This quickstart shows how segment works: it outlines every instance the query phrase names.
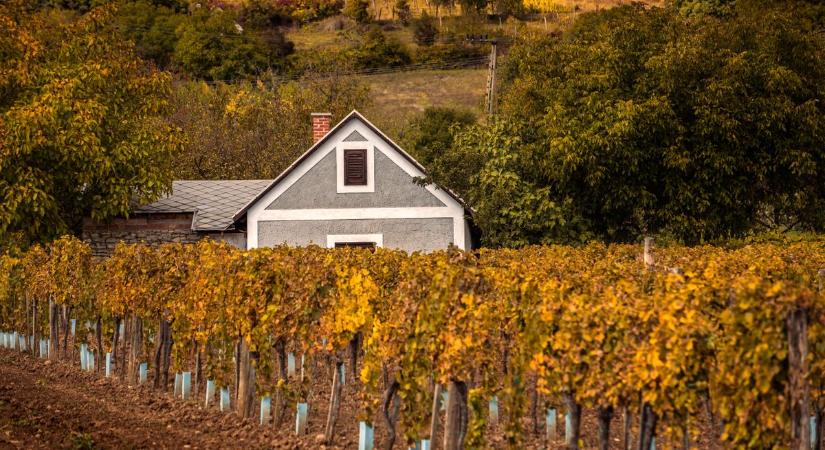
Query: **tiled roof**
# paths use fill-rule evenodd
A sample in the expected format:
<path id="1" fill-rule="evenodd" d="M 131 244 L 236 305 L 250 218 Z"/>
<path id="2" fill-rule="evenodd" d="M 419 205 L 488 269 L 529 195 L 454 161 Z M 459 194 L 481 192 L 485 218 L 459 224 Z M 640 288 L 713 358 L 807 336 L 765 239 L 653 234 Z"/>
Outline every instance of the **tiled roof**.
<path id="1" fill-rule="evenodd" d="M 270 184 L 273 180 L 198 180 L 194 181 L 173 181 L 172 194 L 153 203 L 136 208 L 133 213 L 175 213 L 194 212 L 192 229 L 198 231 L 221 231 L 232 229 L 234 223 L 233 216 L 238 212 Z"/>

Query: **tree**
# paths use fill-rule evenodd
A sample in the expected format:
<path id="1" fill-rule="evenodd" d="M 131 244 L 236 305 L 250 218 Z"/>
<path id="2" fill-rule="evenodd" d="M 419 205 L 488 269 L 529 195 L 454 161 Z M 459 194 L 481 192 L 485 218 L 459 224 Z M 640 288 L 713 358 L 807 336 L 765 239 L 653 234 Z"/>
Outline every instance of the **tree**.
<path id="1" fill-rule="evenodd" d="M 476 118 L 472 112 L 465 110 L 443 107 L 430 107 L 410 122 L 402 137 L 405 146 L 422 165 L 430 170 L 429 176 L 437 183 L 447 180 L 453 180 L 451 186 L 464 192 L 468 189 L 470 180 L 479 168 L 478 164 L 474 164 L 466 155 L 451 151 L 454 146 L 454 135 L 466 127 L 476 123 Z"/>
<path id="2" fill-rule="evenodd" d="M 237 14 L 231 11 L 216 10 L 211 12 L 198 10 L 189 23 L 183 30 L 175 48 L 174 61 L 185 71 L 195 77 L 211 80 L 233 80 L 241 77 L 257 75 L 269 69 L 281 67 L 287 55 L 293 52 L 293 44 L 284 38 L 280 32 L 273 31 L 268 34 L 266 39 L 250 30 L 245 30 L 237 22 Z"/>
<path id="3" fill-rule="evenodd" d="M 472 13 L 476 14 L 480 14 L 484 12 L 488 4 L 488 0 L 460 0 L 459 3 L 461 6 L 463 15 L 464 14 Z"/>
<path id="4" fill-rule="evenodd" d="M 566 37 L 549 37 L 514 48 L 502 72 L 500 120 L 467 129 L 456 138 L 455 153 L 477 155 L 483 161 L 473 185 L 460 195 L 472 200 L 480 218 L 485 218 L 487 242 L 501 246 L 558 239 L 558 225 L 609 240 L 628 241 L 644 233 L 662 233 L 689 243 L 745 234 L 754 229 L 779 227 L 818 230 L 825 228 L 825 151 L 825 136 L 817 131 L 825 127 L 825 106 L 821 101 L 825 86 L 825 35 L 815 32 L 816 15 L 807 9 L 739 1 L 731 17 L 700 16 L 687 19 L 674 10 L 633 5 L 583 15 Z M 541 204 L 559 214 L 548 226 Z M 516 195 L 509 201 L 502 193 Z"/>
<path id="5" fill-rule="evenodd" d="M 172 6 L 161 5 L 147 0 L 126 1 L 119 5 L 115 17 L 118 27 L 125 37 L 135 42 L 136 50 L 141 57 L 152 60 L 161 67 L 169 67 L 179 36 L 176 30 L 188 20 L 188 16 L 180 13 Z"/>
<path id="6" fill-rule="evenodd" d="M 401 42 L 387 37 L 379 27 L 375 26 L 370 28 L 364 37 L 363 41 L 357 51 L 356 57 L 358 65 L 363 68 L 391 67 L 405 65 L 411 63 L 411 58 Z"/>
<path id="7" fill-rule="evenodd" d="M 420 46 L 429 46 L 433 45 L 438 35 L 438 30 L 432 17 L 424 11 L 419 19 L 415 20 L 413 24 L 413 31 L 415 42 Z"/>
<path id="8" fill-rule="evenodd" d="M 344 9 L 345 14 L 360 24 L 368 24 L 371 18 L 369 11 L 369 4 L 367 0 L 347 0 Z"/>
<path id="9" fill-rule="evenodd" d="M 259 84 L 245 83 L 208 85 L 202 82 L 184 83 L 177 88 L 172 100 L 174 111 L 168 120 L 183 131 L 184 143 L 180 152 L 174 156 L 174 176 L 179 179 L 270 179 L 275 177 L 312 145 L 310 112 L 329 111 L 339 120 L 354 109 L 368 106 L 368 94 L 365 87 L 352 79 L 342 78 L 304 79 L 300 83 L 292 82 L 271 89 Z"/>
<path id="10" fill-rule="evenodd" d="M 55 19 L 55 15 L 25 12 L 13 3 L 0 7 L 0 25 L 5 31 L 0 38 L 0 136 L 0 236 L 16 234 L 27 240 L 44 240 L 66 232 L 79 233 L 84 216 L 99 220 L 129 213 L 131 201 L 150 202 L 170 187 L 169 155 L 176 146 L 176 132 L 160 120 L 168 107 L 165 96 L 171 91 L 168 77 L 149 68 L 136 56 L 132 45 L 119 39 L 117 33 L 107 25 L 112 17 L 110 8 L 95 9 L 78 19 Z"/>
<path id="11" fill-rule="evenodd" d="M 395 2 L 394 9 L 395 13 L 402 24 L 405 25 L 409 24 L 412 15 L 410 7 L 409 0 L 398 0 Z"/>

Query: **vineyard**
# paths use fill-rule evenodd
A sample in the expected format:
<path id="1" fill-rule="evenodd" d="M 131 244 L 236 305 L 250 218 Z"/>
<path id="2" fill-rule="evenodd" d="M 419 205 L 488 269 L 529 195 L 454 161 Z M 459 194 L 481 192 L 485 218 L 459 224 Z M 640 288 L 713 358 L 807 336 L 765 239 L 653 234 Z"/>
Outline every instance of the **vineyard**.
<path id="1" fill-rule="evenodd" d="M 582 410 L 596 411 L 599 449 L 621 440 L 624 448 L 689 448 L 711 429 L 728 448 L 820 448 L 825 400 L 825 343 L 825 242 L 757 243 L 733 248 L 632 245 L 542 246 L 514 250 L 448 251 L 414 255 L 388 250 L 297 248 L 283 247 L 243 251 L 208 240 L 195 245 L 119 245 L 111 259 L 95 260 L 86 244 L 73 238 L 62 238 L 47 246 L 36 246 L 21 254 L 0 256 L 0 327 L 3 346 L 54 360 L 80 360 L 84 369 L 167 392 L 172 385 L 176 397 L 210 403 L 264 425 L 306 434 L 307 415 L 324 416 L 323 444 L 335 444 L 343 393 L 357 396 L 361 448 L 446 448 L 520 447 L 543 424 L 542 438 L 581 447 Z M 502 440 L 493 445 L 489 431 L 495 427 Z M 319 385 L 331 395 L 318 402 Z M 621 415 L 624 430 L 610 424 Z"/>

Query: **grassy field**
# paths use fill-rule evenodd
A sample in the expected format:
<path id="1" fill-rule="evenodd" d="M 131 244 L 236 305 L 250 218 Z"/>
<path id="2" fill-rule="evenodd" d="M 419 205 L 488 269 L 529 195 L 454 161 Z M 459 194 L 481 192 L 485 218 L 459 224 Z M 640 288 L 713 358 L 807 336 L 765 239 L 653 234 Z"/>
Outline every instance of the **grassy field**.
<path id="1" fill-rule="evenodd" d="M 362 81 L 369 86 L 373 100 L 372 105 L 364 111 L 368 118 L 393 137 L 397 137 L 401 131 L 401 127 L 408 122 L 409 118 L 428 107 L 445 106 L 468 109 L 479 115 L 483 113 L 486 91 L 487 69 L 459 69 L 457 70 L 424 70 L 374 75 L 361 76 Z"/>

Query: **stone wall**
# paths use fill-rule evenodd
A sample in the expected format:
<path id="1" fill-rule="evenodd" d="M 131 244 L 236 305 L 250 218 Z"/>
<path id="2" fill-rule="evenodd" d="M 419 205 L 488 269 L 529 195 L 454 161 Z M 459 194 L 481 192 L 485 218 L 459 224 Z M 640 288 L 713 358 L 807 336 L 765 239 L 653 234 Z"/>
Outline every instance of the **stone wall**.
<path id="1" fill-rule="evenodd" d="M 90 244 L 94 256 L 110 256 L 118 242 L 132 243 L 145 243 L 151 245 L 159 245 L 165 243 L 194 243 L 202 239 L 207 238 L 226 241 L 235 246 L 240 247 L 245 247 L 245 234 L 241 232 L 211 233 L 202 233 L 191 230 L 192 213 L 181 213 L 179 214 L 150 214 L 136 215 L 127 219 L 121 218 L 115 219 L 108 223 L 102 223 L 89 220 L 84 221 L 82 239 Z"/>

